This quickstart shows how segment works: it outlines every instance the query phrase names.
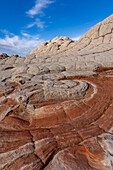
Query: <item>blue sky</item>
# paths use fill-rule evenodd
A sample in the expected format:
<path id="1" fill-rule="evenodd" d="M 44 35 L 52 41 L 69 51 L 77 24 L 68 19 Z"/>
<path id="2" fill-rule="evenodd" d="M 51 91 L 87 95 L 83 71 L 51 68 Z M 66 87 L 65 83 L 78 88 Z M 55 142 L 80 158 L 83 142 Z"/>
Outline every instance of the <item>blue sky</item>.
<path id="1" fill-rule="evenodd" d="M 44 41 L 50 40 L 57 36 L 67 36 L 71 38 L 76 39 L 81 36 L 97 23 L 101 21 L 113 13 L 113 0 L 93 0 L 95 1 L 87 0 L 0 0 L 0 53 L 4 52 L 8 54 L 18 54 L 23 55 L 27 54 L 39 44 Z"/>

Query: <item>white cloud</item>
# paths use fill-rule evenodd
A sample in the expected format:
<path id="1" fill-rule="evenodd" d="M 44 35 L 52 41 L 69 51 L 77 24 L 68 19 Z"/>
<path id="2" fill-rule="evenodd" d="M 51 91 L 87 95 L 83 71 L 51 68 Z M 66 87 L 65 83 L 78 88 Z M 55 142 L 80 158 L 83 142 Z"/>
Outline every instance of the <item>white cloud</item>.
<path id="1" fill-rule="evenodd" d="M 25 12 L 32 18 L 36 15 L 41 14 L 43 14 L 43 9 L 49 7 L 47 6 L 51 4 L 55 2 L 51 0 L 36 0 L 35 4 L 29 11 Z"/>
<path id="2" fill-rule="evenodd" d="M 81 38 L 81 37 L 82 36 L 77 36 L 70 39 L 77 41 Z"/>
<path id="3" fill-rule="evenodd" d="M 14 35 L 13 33 L 12 37 L 10 33 L 10 35 L 5 35 L 5 37 L 4 38 L 0 38 L 0 53 L 4 52 L 8 54 L 12 54 L 11 53 L 15 54 L 24 55 L 30 53 L 32 49 L 33 50 L 36 47 L 45 40 L 40 40 L 38 35 L 32 36 L 24 32 L 23 31 L 22 36 Z"/>
<path id="4" fill-rule="evenodd" d="M 28 33 L 21 31 L 22 36 L 27 37 L 29 38 L 30 36 Z"/>
<path id="5" fill-rule="evenodd" d="M 43 29 L 45 25 L 44 26 L 45 22 L 41 21 L 38 17 L 36 20 L 27 26 L 27 28 L 30 28 L 36 25 L 37 27 Z"/>
<path id="6" fill-rule="evenodd" d="M 40 20 L 39 17 L 43 16 L 44 14 L 43 10 L 46 8 L 48 8 L 49 5 L 55 2 L 55 0 L 35 0 L 35 4 L 31 9 L 26 12 L 26 13 L 29 17 L 34 18 L 35 15 L 38 15 L 38 18 L 34 21 L 33 21 L 26 27 L 29 28 L 30 28 L 36 25 L 38 28 L 43 29 L 45 26 L 45 22 Z"/>

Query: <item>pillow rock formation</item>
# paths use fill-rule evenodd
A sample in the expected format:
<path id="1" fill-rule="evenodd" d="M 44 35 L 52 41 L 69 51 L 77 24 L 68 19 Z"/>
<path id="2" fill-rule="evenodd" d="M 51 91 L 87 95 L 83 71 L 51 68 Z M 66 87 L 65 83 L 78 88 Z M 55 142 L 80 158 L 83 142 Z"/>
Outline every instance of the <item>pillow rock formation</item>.
<path id="1" fill-rule="evenodd" d="M 39 170 L 43 169 L 48 170 L 111 170 L 113 169 L 113 14 L 110 17 L 99 23 L 88 31 L 85 35 L 81 37 L 79 41 L 74 41 L 66 37 L 57 37 L 51 41 L 48 41 L 41 44 L 28 55 L 20 57 L 15 56 L 5 57 L 0 57 L 0 140 L 0 170 Z"/>

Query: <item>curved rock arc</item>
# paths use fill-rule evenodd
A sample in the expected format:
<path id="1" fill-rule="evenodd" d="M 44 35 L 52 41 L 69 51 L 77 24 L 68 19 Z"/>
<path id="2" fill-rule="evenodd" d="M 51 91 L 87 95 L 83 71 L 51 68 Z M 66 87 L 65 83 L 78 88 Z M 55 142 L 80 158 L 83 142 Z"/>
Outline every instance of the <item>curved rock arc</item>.
<path id="1" fill-rule="evenodd" d="M 83 156 L 85 161 L 87 158 L 88 160 L 87 168 L 94 168 L 103 167 L 102 163 L 105 158 L 105 154 L 101 142 L 102 134 L 109 134 L 110 129 L 112 126 L 112 114 L 110 115 L 109 120 L 106 120 L 110 123 L 108 125 L 106 122 L 105 116 L 110 114 L 109 111 L 113 108 L 112 103 L 112 98 L 111 89 L 113 85 L 112 77 L 108 77 L 106 78 L 106 73 L 100 73 L 99 75 L 90 77 L 82 78 L 78 81 L 75 77 L 75 82 L 80 82 L 82 81 L 87 83 L 90 87 L 85 89 L 87 92 L 83 98 L 83 100 L 80 95 L 79 98 L 72 99 L 65 101 L 61 101 L 52 104 L 51 100 L 46 102 L 37 108 L 37 103 L 33 104 L 33 100 L 31 98 L 32 104 L 26 100 L 30 97 L 23 98 L 29 103 L 25 106 L 18 102 L 19 88 L 20 88 L 20 98 L 24 93 L 24 89 L 26 94 L 27 87 L 22 90 L 23 85 L 19 84 L 14 88 L 18 88 L 18 91 L 16 91 L 12 94 L 7 93 L 8 96 L 5 95 L 5 99 L 1 101 L 3 109 L 5 103 L 5 112 L 9 107 L 12 108 L 6 112 L 8 113 L 4 115 L 4 119 L 1 119 L 0 126 L 2 130 L 1 132 L 2 148 L 0 156 L 1 156 L 1 160 L 9 155 L 9 159 L 5 161 L 7 162 L 0 164 L 1 168 L 12 168 L 18 161 L 24 157 L 28 160 L 28 156 L 32 155 L 34 161 L 29 163 L 23 164 L 21 168 L 23 167 L 34 166 L 35 163 L 37 168 L 40 164 L 40 168 L 46 166 L 51 159 L 54 158 L 47 167 L 51 169 L 54 169 L 60 157 L 64 160 L 64 164 L 60 166 L 72 167 L 75 166 L 77 160 L 73 151 L 79 154 L 79 162 L 81 158 L 80 155 Z M 69 164 L 69 162 L 65 162 L 65 154 L 71 153 L 71 151 L 74 155 L 74 161 L 72 165 Z M 93 147 L 94 142 L 96 142 L 97 148 L 99 147 L 102 153 L 98 153 L 98 160 L 95 154 L 96 154 L 94 149 L 93 153 L 89 149 L 90 144 Z M 25 146 L 29 146 L 28 148 L 30 153 L 26 151 L 23 156 L 19 149 Z M 34 109 L 33 113 L 28 112 L 28 107 L 30 110 L 30 106 L 34 105 Z M 10 153 L 16 154 L 15 160 L 11 159 Z M 17 97 L 17 99 L 11 98 L 11 95 Z M 30 141 L 33 149 L 32 150 L 29 145 Z M 1 115 L 4 114 L 4 110 L 1 110 Z M 32 89 L 32 87 L 28 85 L 28 89 Z M 110 75 L 111 76 L 113 73 L 109 71 Z M 57 152 L 58 157 L 54 156 Z M 39 103 L 43 101 L 41 101 L 38 97 Z M 12 88 L 14 83 L 11 83 Z M 75 87 L 79 87 L 79 83 L 78 85 Z M 37 88 L 35 84 L 36 92 Z M 6 89 L 8 89 L 7 86 L 6 84 Z M 61 154 L 63 157 L 60 156 L 60 152 Z M 14 165 L 11 163 L 15 162 Z M 10 135 L 8 138 L 8 133 Z M 32 92 L 35 93 L 35 90 Z M 19 152 L 19 156 L 17 155 Z M 103 157 L 100 159 L 99 157 Z M 61 150 L 62 152 L 58 151 Z M 112 140 L 112 134 L 111 137 Z"/>

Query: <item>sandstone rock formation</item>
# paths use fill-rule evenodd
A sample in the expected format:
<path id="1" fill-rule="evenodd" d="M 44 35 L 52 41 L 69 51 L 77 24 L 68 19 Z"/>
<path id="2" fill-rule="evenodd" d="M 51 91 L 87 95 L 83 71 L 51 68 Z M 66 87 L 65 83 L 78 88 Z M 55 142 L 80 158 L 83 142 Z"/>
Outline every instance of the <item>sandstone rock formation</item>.
<path id="1" fill-rule="evenodd" d="M 10 57 L 18 57 L 20 56 L 16 54 L 16 55 L 11 54 L 9 57 L 6 53 L 1 53 L 0 58 L 0 59 L 4 59 Z"/>
<path id="2" fill-rule="evenodd" d="M 7 58 L 9 56 L 5 53 L 1 53 L 0 58 L 0 59 Z"/>
<path id="3" fill-rule="evenodd" d="M 41 44 L 35 49 L 31 52 L 31 54 L 35 54 L 38 56 L 48 56 L 50 55 L 51 57 L 56 56 L 56 55 L 60 57 L 61 56 L 78 56 L 91 55 L 95 56 L 100 55 L 98 56 L 112 55 L 113 49 L 113 15 L 112 15 L 106 19 L 102 22 L 99 23 L 89 30 L 86 34 L 81 37 L 79 41 L 73 41 L 66 37 L 61 37 L 59 38 L 57 37 L 51 41 L 48 41 Z M 56 48 L 57 47 L 59 48 Z M 53 49 L 55 50 L 52 50 Z"/>
<path id="4" fill-rule="evenodd" d="M 112 15 L 88 31 L 80 40 L 76 42 L 66 37 L 55 38 L 51 41 L 46 42 L 40 45 L 27 56 L 19 57 L 13 56 L 0 59 L 0 131 L 0 169 L 11 170 L 39 170 L 43 169 L 48 170 L 82 170 L 86 169 L 97 170 L 113 170 L 113 53 L 112 33 L 113 27 L 113 15 Z"/>
<path id="5" fill-rule="evenodd" d="M 48 55 L 54 55 L 60 52 L 61 54 L 61 52 L 66 50 L 71 47 L 73 47 L 76 43 L 76 42 L 67 37 L 66 37 L 60 36 L 62 37 L 58 37 L 54 38 L 51 42 L 50 40 L 45 42 L 41 44 L 35 49 L 31 52 L 31 54 L 35 54 L 39 56 Z"/>

